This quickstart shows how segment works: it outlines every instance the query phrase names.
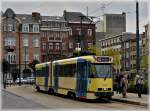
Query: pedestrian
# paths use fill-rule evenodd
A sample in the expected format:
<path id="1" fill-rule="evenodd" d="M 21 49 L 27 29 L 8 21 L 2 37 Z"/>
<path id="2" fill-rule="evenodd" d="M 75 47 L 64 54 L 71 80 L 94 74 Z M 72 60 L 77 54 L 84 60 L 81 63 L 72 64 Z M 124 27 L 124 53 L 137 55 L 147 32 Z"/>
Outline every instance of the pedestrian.
<path id="1" fill-rule="evenodd" d="M 117 95 L 119 93 L 121 93 L 120 83 L 121 79 L 121 75 L 117 74 L 116 77 L 116 91 Z"/>
<path id="2" fill-rule="evenodd" d="M 123 77 L 122 77 L 120 85 L 121 85 L 122 93 L 123 98 L 124 98 L 128 97 L 126 95 L 128 86 L 128 82 L 127 75 L 123 75 Z"/>
<path id="3" fill-rule="evenodd" d="M 135 84 L 136 90 L 138 94 L 138 97 L 141 98 L 142 88 L 144 83 L 143 78 L 142 76 L 137 74 L 135 78 Z"/>

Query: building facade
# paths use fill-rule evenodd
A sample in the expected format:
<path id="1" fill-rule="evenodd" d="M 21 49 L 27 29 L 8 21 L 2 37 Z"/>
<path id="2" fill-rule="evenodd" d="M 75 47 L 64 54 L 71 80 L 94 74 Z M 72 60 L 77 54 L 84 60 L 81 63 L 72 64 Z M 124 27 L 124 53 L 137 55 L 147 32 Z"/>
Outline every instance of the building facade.
<path id="1" fill-rule="evenodd" d="M 98 49 L 100 45 L 99 42 L 100 44 L 99 40 L 106 38 L 112 37 L 120 34 L 123 32 L 126 32 L 126 13 L 123 12 L 122 14 L 105 14 L 103 15 L 103 19 L 96 23 L 96 46 Z"/>
<path id="2" fill-rule="evenodd" d="M 19 70 L 19 56 L 21 61 L 21 77 L 34 76 L 32 75 L 32 70 L 29 66 L 28 64 L 35 60 L 38 60 L 39 62 L 43 62 L 51 60 L 61 59 L 73 56 L 73 53 L 77 48 L 80 49 L 82 48 L 83 51 L 87 51 L 89 47 L 93 46 L 95 43 L 95 25 L 92 20 L 84 16 L 82 13 L 78 12 L 65 12 L 64 10 L 64 16 L 41 16 L 39 12 L 34 12 L 31 14 L 15 14 L 15 13 L 12 9 L 8 8 L 2 15 L 2 58 L 6 59 L 11 65 L 10 76 L 11 76 L 12 71 L 13 73 L 15 69 Z M 23 73 L 25 69 L 29 69 L 30 70 L 30 74 L 24 74 Z M 19 55 L 19 45 L 20 47 L 20 56 Z M 83 17 L 82 19 L 80 18 Z"/>
<path id="3" fill-rule="evenodd" d="M 88 18 L 83 14 L 80 12 L 68 12 L 65 10 L 63 14 L 63 16 L 67 23 L 67 26 L 71 28 L 72 29 L 73 47 L 74 50 L 79 49 L 83 50 L 84 51 L 88 51 L 88 48 L 94 45 L 95 45 L 95 24 L 92 20 Z"/>
<path id="4" fill-rule="evenodd" d="M 104 14 L 103 19 L 103 21 L 100 21 L 97 25 L 97 30 L 95 31 L 99 32 L 103 32 L 107 33 L 104 35 L 108 35 L 117 34 L 115 35 L 122 33 L 122 32 L 126 32 L 126 13 L 123 12 L 122 14 Z"/>
<path id="5" fill-rule="evenodd" d="M 43 62 L 51 60 L 55 60 L 65 58 L 67 58 L 71 52 L 72 46 L 70 46 L 71 42 L 72 32 L 71 28 L 67 27 L 67 23 L 66 22 L 63 18 L 64 17 L 56 16 L 42 16 L 40 29 L 41 33 L 41 61 Z"/>
<path id="6" fill-rule="evenodd" d="M 127 32 L 123 32 L 125 33 L 122 33 L 118 35 L 110 37 L 108 37 L 99 41 L 101 45 L 100 47 L 102 52 L 102 55 L 108 55 L 113 57 L 114 59 L 113 67 L 114 69 L 114 74 L 127 74 L 133 79 L 135 77 L 136 71 L 136 34 Z M 140 40 L 140 57 L 141 59 L 142 44 L 141 39 Z M 141 38 L 141 34 L 140 37 Z"/>
<path id="7" fill-rule="evenodd" d="M 113 72 L 115 75 L 120 74 L 121 70 L 122 70 L 121 59 L 121 46 L 122 38 L 121 34 L 119 35 L 118 35 L 106 38 L 99 40 L 100 48 L 102 55 L 107 55 L 108 57 L 108 55 L 113 57 L 113 62 L 114 60 L 113 65 Z"/>
<path id="8" fill-rule="evenodd" d="M 149 57 L 148 57 L 150 49 L 149 46 L 149 24 L 147 24 L 143 27 L 145 27 L 145 32 L 143 32 L 142 36 L 141 34 L 142 47 L 141 56 L 142 54 L 141 60 L 141 64 L 140 65 L 142 72 L 145 76 L 145 78 L 148 78 L 148 71 L 149 67 L 148 69 L 149 64 L 148 66 L 149 61 Z"/>
<path id="9" fill-rule="evenodd" d="M 27 65 L 35 59 L 40 60 L 40 34 L 39 29 L 40 21 L 40 17 L 39 13 L 32 13 L 31 15 L 23 14 L 15 14 L 13 10 L 9 8 L 5 11 L 5 12 L 2 17 L 2 54 L 2 58 L 7 60 L 10 64 L 10 79 L 11 77 L 11 73 L 15 71 L 14 70 L 19 68 L 19 37 L 20 39 L 20 53 L 21 67 L 21 71 L 22 73 L 24 69 L 29 69 L 31 73 L 27 74 L 21 74 L 21 77 L 33 76 L 32 73 L 32 69 Z"/>

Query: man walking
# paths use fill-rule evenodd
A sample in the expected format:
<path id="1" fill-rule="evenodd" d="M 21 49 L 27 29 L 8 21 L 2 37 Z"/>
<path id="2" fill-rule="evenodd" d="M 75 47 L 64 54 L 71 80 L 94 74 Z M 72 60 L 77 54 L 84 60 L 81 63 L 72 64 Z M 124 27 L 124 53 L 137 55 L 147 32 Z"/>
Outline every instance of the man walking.
<path id="1" fill-rule="evenodd" d="M 141 98 L 142 88 L 144 83 L 143 78 L 143 77 L 137 74 L 135 78 L 135 86 L 138 93 L 138 97 Z"/>

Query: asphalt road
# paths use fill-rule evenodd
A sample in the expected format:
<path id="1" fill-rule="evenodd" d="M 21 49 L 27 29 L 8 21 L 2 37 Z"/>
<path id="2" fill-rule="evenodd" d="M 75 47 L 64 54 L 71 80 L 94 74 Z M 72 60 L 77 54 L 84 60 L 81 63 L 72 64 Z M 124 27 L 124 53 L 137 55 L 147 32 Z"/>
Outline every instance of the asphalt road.
<path id="1" fill-rule="evenodd" d="M 10 93 L 6 91 L 3 91 L 2 96 L 2 109 L 47 109 L 47 107 L 40 104 L 36 103 L 35 102 L 28 99 L 23 98 L 23 97 Z"/>
<path id="2" fill-rule="evenodd" d="M 93 102 L 73 100 L 62 96 L 56 96 L 47 94 L 40 92 L 35 92 L 34 88 L 31 86 L 24 86 L 18 87 L 19 86 L 15 87 L 7 88 L 7 91 L 8 91 L 22 97 L 23 100 L 24 98 L 26 102 L 22 104 L 26 104 L 23 107 L 19 106 L 19 108 L 24 108 L 28 107 L 28 109 L 42 108 L 55 109 L 96 109 L 100 110 L 105 109 L 110 110 L 148 110 L 147 107 L 136 105 L 129 104 L 117 102 L 107 100 L 91 101 Z M 5 99 L 6 97 L 6 100 L 2 101 L 5 102 L 2 104 L 4 108 L 7 107 L 12 108 L 10 107 L 15 108 L 9 102 L 12 102 L 8 100 L 7 100 L 6 94 L 5 94 L 6 92 L 3 93 Z M 31 104 L 28 103 L 29 99 L 31 103 Z M 17 103 L 19 100 L 18 98 L 18 101 L 16 100 Z M 8 105 L 4 105 L 7 104 L 8 103 Z M 27 106 L 29 105 L 30 107 Z M 16 96 L 15 98 L 17 98 Z M 33 101 L 33 105 L 32 103 Z M 18 106 L 17 107 L 18 109 Z"/>

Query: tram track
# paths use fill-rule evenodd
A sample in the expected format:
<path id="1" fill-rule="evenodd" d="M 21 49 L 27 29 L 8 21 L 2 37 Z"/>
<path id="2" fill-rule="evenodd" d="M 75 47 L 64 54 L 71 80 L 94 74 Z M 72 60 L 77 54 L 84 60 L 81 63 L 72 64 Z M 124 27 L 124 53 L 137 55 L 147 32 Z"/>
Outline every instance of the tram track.
<path id="1" fill-rule="evenodd" d="M 16 95 L 20 96 L 29 100 L 35 102 L 51 109 L 51 108 L 55 108 L 57 109 L 61 108 L 66 109 L 70 108 L 73 109 L 103 109 L 120 110 L 124 110 L 122 109 L 129 110 L 148 110 L 148 107 L 139 105 L 129 104 L 116 101 L 113 100 L 103 99 L 91 101 L 87 100 L 74 100 L 66 96 L 60 95 L 52 95 L 41 92 L 35 92 L 33 88 L 34 87 L 29 86 L 25 87 L 21 86 L 23 87 L 17 87 L 7 88 L 7 91 L 11 92 L 9 93 L 14 93 Z"/>

